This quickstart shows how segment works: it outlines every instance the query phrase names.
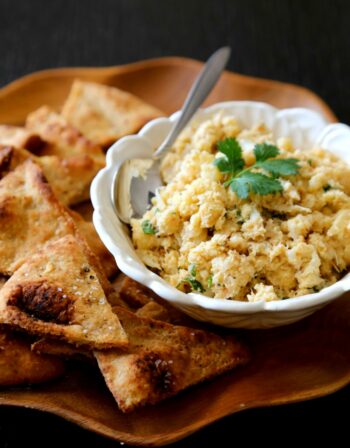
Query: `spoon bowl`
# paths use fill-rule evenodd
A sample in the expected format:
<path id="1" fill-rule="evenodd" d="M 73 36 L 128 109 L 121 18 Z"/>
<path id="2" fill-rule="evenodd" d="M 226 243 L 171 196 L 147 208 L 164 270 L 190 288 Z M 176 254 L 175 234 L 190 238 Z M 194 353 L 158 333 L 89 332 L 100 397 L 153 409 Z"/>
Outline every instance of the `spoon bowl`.
<path id="1" fill-rule="evenodd" d="M 127 159 L 117 172 L 114 179 L 111 193 L 114 206 L 118 217 L 126 224 L 130 223 L 131 218 L 141 218 L 150 205 L 152 197 L 155 195 L 156 191 L 163 183 L 160 174 L 160 165 L 159 161 L 170 149 L 178 136 L 210 93 L 220 77 L 225 68 L 230 56 L 231 51 L 229 47 L 223 47 L 215 52 L 209 59 L 192 86 L 184 103 L 183 107 L 166 138 L 157 149 L 154 150 L 149 159 Z"/>

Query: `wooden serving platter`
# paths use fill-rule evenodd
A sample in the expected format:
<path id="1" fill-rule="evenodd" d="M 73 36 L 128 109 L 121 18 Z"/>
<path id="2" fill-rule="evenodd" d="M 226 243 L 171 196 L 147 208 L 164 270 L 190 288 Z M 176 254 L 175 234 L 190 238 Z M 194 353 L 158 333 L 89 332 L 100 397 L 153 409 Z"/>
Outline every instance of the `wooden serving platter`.
<path id="1" fill-rule="evenodd" d="M 104 436 L 130 444 L 146 446 L 159 446 L 176 441 L 225 416 L 250 408 L 290 403 L 322 396 L 333 392 L 350 383 L 350 296 L 345 296 L 305 320 L 289 326 L 270 330 L 240 331 L 241 337 L 246 340 L 252 351 L 253 359 L 249 365 L 191 389 L 156 406 L 150 406 L 127 415 L 121 413 L 103 382 L 102 376 L 92 367 L 73 364 L 65 378 L 32 388 L 0 389 L 0 404 L 29 407 L 53 413 Z M 3 88 L 0 92 L 0 123 L 21 124 L 29 112 L 44 104 L 57 108 L 61 106 L 73 80 L 79 78 L 114 85 L 131 92 L 169 113 L 179 108 L 194 78 L 202 66 L 200 62 L 182 58 L 163 58 L 120 67 L 104 68 L 72 68 L 46 71 L 27 76 Z M 303 88 L 277 82 L 253 78 L 226 72 L 208 99 L 207 104 L 224 100 L 241 99 L 261 100 L 279 107 L 305 106 L 321 112 L 330 121 L 336 121 L 335 116 L 325 103 L 313 93 Z"/>

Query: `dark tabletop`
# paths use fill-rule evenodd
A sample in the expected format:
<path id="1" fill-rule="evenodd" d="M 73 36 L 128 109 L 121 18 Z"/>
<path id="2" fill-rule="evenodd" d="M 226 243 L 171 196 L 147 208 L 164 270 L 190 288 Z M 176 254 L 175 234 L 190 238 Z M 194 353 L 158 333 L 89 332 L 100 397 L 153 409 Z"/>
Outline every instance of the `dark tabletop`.
<path id="1" fill-rule="evenodd" d="M 45 68 L 68 66 L 99 66 L 116 65 L 148 58 L 172 55 L 186 56 L 204 60 L 219 46 L 229 44 L 233 51 L 229 68 L 240 73 L 296 83 L 312 89 L 328 103 L 341 121 L 350 123 L 350 2 L 346 0 L 239 0 L 0 0 L 0 86 L 28 73 Z M 247 411 L 227 418 L 174 445 L 179 448 L 219 446 L 224 448 L 240 443 L 248 443 L 257 435 L 262 443 L 278 446 L 287 441 L 297 444 L 331 440 L 333 446 L 345 445 L 349 432 L 349 420 L 347 408 L 350 404 L 350 386 L 330 396 L 308 402 L 282 407 Z M 12 448 L 26 445 L 40 447 L 82 446 L 103 448 L 120 445 L 83 430 L 54 416 L 24 409 L 0 408 L 0 448 Z"/>

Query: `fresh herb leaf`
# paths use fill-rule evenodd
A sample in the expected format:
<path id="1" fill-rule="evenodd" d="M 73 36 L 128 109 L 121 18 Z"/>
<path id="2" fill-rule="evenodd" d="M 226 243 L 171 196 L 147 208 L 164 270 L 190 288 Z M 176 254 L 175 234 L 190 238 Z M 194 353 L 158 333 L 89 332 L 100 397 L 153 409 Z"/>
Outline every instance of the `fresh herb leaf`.
<path id="1" fill-rule="evenodd" d="M 230 184 L 231 189 L 236 193 L 239 198 L 246 199 L 249 195 L 249 193 L 253 193 L 261 195 L 265 195 L 282 191 L 283 189 L 282 185 L 279 180 L 270 177 L 263 174 L 247 171 L 241 175 L 237 177 L 233 178 Z"/>
<path id="2" fill-rule="evenodd" d="M 217 146 L 219 152 L 223 153 L 225 157 L 222 157 L 215 159 L 214 164 L 221 172 L 225 173 L 234 174 L 240 171 L 244 166 L 244 161 L 242 157 L 242 149 L 238 141 L 234 138 L 227 138 L 217 143 L 219 144 Z"/>
<path id="3" fill-rule="evenodd" d="M 323 187 L 323 191 L 326 192 L 332 189 L 332 186 L 328 184 L 327 184 Z"/>
<path id="4" fill-rule="evenodd" d="M 283 187 L 280 181 L 276 178 L 282 176 L 286 176 L 298 174 L 299 170 L 298 160 L 291 158 L 270 160 L 280 154 L 278 147 L 267 143 L 255 144 L 254 151 L 256 162 L 251 166 L 244 169 L 244 160 L 242 156 L 242 150 L 236 139 L 226 139 L 218 143 L 218 150 L 223 153 L 226 157 L 219 158 L 214 161 L 215 166 L 222 172 L 228 175 L 228 179 L 224 182 L 224 186 L 230 186 L 231 190 L 235 192 L 240 199 L 247 199 L 250 193 L 265 195 L 271 194 L 283 191 Z M 269 176 L 260 172 L 253 171 L 256 169 L 262 169 L 272 176 Z"/>
<path id="5" fill-rule="evenodd" d="M 255 166 L 263 169 L 271 174 L 275 176 L 285 176 L 298 174 L 299 171 L 298 160 L 293 158 L 286 159 L 280 159 L 266 160 L 262 162 L 256 162 Z"/>
<path id="6" fill-rule="evenodd" d="M 150 221 L 151 220 L 144 220 L 143 222 L 142 220 L 141 226 L 144 233 L 149 235 L 153 235 L 156 233 L 156 229 L 155 228 Z"/>
<path id="7" fill-rule="evenodd" d="M 191 276 L 187 276 L 182 282 L 182 283 L 186 283 L 190 285 L 191 289 L 194 291 L 198 291 L 202 293 L 206 291 L 205 290 L 201 283 L 197 280 Z"/>
<path id="8" fill-rule="evenodd" d="M 209 289 L 212 287 L 213 283 L 213 277 L 214 276 L 210 275 L 207 280 L 207 285 Z"/>
<path id="9" fill-rule="evenodd" d="M 268 159 L 276 157 L 276 156 L 281 153 L 277 146 L 271 144 L 265 143 L 261 143 L 263 144 L 256 144 L 254 148 L 254 153 L 256 160 L 256 162 L 263 162 Z"/>
<path id="10" fill-rule="evenodd" d="M 189 271 L 192 277 L 196 277 L 196 264 L 193 263 L 189 265 Z"/>

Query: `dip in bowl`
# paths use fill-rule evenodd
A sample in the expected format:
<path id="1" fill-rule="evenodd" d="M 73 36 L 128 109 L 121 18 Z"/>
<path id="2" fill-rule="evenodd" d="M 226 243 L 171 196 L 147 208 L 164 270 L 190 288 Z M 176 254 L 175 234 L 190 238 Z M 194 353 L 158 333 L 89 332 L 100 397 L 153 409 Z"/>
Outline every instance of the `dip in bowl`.
<path id="1" fill-rule="evenodd" d="M 227 327 L 264 328 L 287 324 L 301 319 L 342 294 L 348 289 L 350 282 L 347 273 L 350 256 L 346 241 L 350 238 L 350 172 L 347 148 L 350 143 L 350 129 L 343 124 L 328 125 L 317 113 L 304 109 L 278 110 L 266 104 L 251 102 L 224 102 L 199 111 L 162 162 L 162 174 L 166 184 L 155 197 L 151 209 L 139 220 L 133 220 L 130 230 L 118 220 L 110 199 L 111 185 L 115 172 L 125 160 L 150 156 L 166 135 L 176 117 L 157 119 L 147 124 L 137 136 L 124 137 L 108 150 L 106 168 L 99 173 L 92 185 L 92 199 L 95 210 L 94 222 L 100 237 L 115 257 L 119 268 L 127 275 L 143 284 L 194 318 Z"/>

